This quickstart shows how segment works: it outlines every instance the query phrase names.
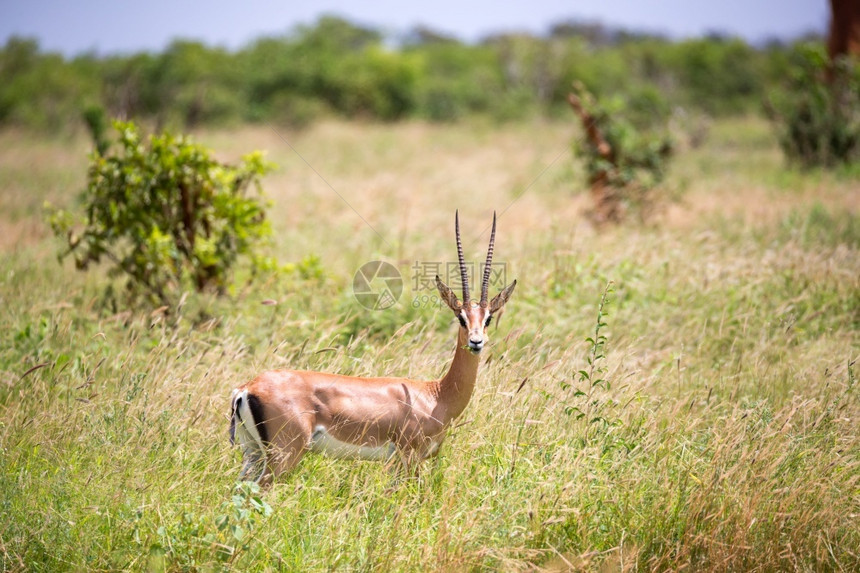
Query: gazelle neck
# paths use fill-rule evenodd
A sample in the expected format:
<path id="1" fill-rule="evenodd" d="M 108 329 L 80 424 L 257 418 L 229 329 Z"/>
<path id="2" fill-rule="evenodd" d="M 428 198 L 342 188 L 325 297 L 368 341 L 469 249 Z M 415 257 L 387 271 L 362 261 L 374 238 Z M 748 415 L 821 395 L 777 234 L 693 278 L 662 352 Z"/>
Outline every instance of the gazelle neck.
<path id="1" fill-rule="evenodd" d="M 458 336 L 456 350 L 448 372 L 443 376 L 439 383 L 438 403 L 445 408 L 446 417 L 450 420 L 459 416 L 466 407 L 472 395 L 476 382 L 477 373 L 481 357 L 468 349 L 468 334 L 466 330 L 458 327 Z"/>

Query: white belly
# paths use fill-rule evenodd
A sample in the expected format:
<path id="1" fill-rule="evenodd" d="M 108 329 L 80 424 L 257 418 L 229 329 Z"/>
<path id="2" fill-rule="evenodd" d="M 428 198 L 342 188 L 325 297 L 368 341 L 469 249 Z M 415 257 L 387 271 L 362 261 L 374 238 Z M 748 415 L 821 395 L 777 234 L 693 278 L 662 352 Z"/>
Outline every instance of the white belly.
<path id="1" fill-rule="evenodd" d="M 329 434 L 325 426 L 320 425 L 315 428 L 309 445 L 311 451 L 321 453 L 331 457 L 343 459 L 356 459 L 385 461 L 391 458 L 396 452 L 394 443 L 388 442 L 380 446 L 373 447 L 356 445 L 338 440 Z"/>

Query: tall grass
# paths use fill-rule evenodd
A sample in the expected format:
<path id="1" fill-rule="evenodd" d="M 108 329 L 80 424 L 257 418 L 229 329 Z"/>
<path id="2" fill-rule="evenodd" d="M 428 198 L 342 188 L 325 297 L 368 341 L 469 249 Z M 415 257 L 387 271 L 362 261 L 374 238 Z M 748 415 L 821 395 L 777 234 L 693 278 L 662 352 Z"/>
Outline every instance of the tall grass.
<path id="1" fill-rule="evenodd" d="M 0 162 L 5 178 L 0 226 L 15 235 L 0 243 L 0 570 L 75 570 L 569 570 L 854 570 L 860 567 L 860 442 L 856 359 L 860 353 L 860 263 L 856 182 L 821 173 L 784 173 L 764 123 L 750 121 L 716 126 L 710 143 L 681 157 L 672 184 L 686 187 L 683 203 L 668 208 L 654 227 L 632 227 L 596 234 L 582 220 L 585 205 L 565 156 L 538 177 L 573 135 L 562 125 L 458 126 L 321 124 L 290 142 L 380 233 L 378 237 L 271 131 L 253 129 L 199 134 L 228 158 L 246 148 L 266 146 L 283 169 L 269 179 L 280 259 L 304 262 L 303 271 L 240 285 L 224 300 L 191 297 L 174 316 L 109 308 L 100 293 L 109 279 L 60 266 L 33 201 L 49 192 L 53 202 L 71 201 L 75 186 L 43 188 L 40 181 L 74 179 L 87 159 L 66 142 L 26 140 Z M 361 375 L 440 376 L 452 354 L 456 326 L 446 311 L 412 304 L 411 263 L 453 260 L 452 209 L 460 207 L 469 259 L 480 258 L 492 209 L 502 210 L 521 196 L 499 220 L 496 256 L 521 283 L 490 339 L 474 398 L 437 458 L 425 464 L 420 478 L 395 487 L 385 466 L 307 456 L 297 470 L 264 493 L 234 488 L 240 457 L 226 439 L 229 390 L 265 368 L 306 368 Z M 408 288 L 397 307 L 376 313 L 362 310 L 348 293 L 352 274 L 362 263 L 381 257 L 400 265 Z M 614 283 L 599 317 L 597 309 L 608 280 Z M 599 353 L 585 338 L 604 336 Z"/>

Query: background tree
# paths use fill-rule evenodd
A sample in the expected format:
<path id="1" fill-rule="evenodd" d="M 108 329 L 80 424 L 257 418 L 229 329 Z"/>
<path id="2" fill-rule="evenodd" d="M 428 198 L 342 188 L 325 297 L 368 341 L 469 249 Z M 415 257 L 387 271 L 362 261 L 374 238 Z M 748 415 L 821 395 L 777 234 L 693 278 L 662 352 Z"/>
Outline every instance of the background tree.
<path id="1" fill-rule="evenodd" d="M 160 53 L 65 58 L 57 54 L 43 53 L 33 40 L 12 39 L 0 51 L 0 125 L 16 125 L 48 130 L 80 127 L 81 110 L 93 104 L 103 106 L 111 117 L 148 122 L 177 129 L 239 121 L 266 121 L 301 127 L 327 115 L 388 121 L 411 117 L 447 122 L 468 116 L 484 116 L 496 121 L 567 113 L 567 86 L 578 80 L 599 99 L 616 94 L 631 100 L 657 90 L 667 106 L 707 115 L 741 114 L 759 111 L 762 97 L 782 82 L 793 45 L 789 42 L 774 42 L 758 48 L 739 39 L 717 35 L 677 42 L 663 37 L 589 23 L 561 22 L 542 35 L 525 33 L 494 35 L 471 44 L 432 30 L 416 29 L 398 44 L 376 29 L 329 16 L 279 35 L 262 37 L 233 52 L 191 40 L 176 40 Z"/>
<path id="2" fill-rule="evenodd" d="M 831 12 L 831 17 L 828 38 L 828 54 L 831 61 L 835 61 L 841 55 L 860 55 L 860 4 L 855 0 L 830 0 Z"/>

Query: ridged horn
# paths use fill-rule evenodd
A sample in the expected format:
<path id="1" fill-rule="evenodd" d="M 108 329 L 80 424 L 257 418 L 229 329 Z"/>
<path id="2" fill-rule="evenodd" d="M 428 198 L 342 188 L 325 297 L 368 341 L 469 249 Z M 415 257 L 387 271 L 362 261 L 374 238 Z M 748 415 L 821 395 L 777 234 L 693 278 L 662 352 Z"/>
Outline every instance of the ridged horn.
<path id="1" fill-rule="evenodd" d="M 469 307 L 470 298 L 468 280 L 468 273 L 464 257 L 460 233 L 458 210 L 455 213 L 455 222 L 456 240 L 458 253 L 459 265 L 461 274 L 463 295 L 463 307 Z"/>
<path id="2" fill-rule="evenodd" d="M 488 291 L 491 274 L 491 267 L 493 255 L 496 226 L 496 214 L 494 210 L 494 216 L 487 257 L 484 270 L 480 304 L 482 307 L 486 307 L 488 303 Z"/>

